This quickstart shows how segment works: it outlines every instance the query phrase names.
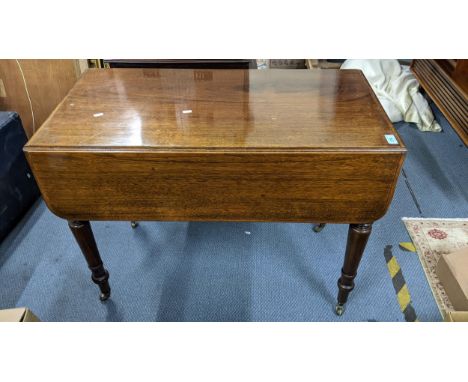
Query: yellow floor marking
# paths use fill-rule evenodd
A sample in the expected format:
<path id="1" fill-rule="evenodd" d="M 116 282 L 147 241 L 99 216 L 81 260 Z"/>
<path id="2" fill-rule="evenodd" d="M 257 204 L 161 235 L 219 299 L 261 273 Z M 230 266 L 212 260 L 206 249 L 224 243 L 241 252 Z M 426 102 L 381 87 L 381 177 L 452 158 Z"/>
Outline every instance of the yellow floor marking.
<path id="1" fill-rule="evenodd" d="M 414 252 L 416 252 L 416 249 L 413 243 L 411 242 L 400 242 L 399 245 L 401 248 L 407 251 Z"/>
<path id="2" fill-rule="evenodd" d="M 403 312 L 411 301 L 410 295 L 407 287 L 406 284 L 405 284 L 398 293 L 397 297 L 400 305 L 401 311 Z"/>
<path id="3" fill-rule="evenodd" d="M 392 257 L 392 258 L 387 264 L 392 280 L 393 278 L 396 275 L 400 269 L 400 267 L 398 263 L 397 262 L 395 257 Z"/>

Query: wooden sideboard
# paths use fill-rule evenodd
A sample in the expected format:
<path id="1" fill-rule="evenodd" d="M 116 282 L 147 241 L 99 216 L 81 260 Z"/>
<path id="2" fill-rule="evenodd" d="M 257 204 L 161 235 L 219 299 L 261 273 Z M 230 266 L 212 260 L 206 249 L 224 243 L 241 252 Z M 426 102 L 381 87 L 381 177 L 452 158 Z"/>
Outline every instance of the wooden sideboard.
<path id="1" fill-rule="evenodd" d="M 445 60 L 425 59 L 423 60 L 413 60 L 411 69 L 423 88 L 429 96 L 439 108 L 463 141 L 465 145 L 468 145 L 468 104 L 467 100 L 468 88 L 468 60 L 444 59 Z"/>

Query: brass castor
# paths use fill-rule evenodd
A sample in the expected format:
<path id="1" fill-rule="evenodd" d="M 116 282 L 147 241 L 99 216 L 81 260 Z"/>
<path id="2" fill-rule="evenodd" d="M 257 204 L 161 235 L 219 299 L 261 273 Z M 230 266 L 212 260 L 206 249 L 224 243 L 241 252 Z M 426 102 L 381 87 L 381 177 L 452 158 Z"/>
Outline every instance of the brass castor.
<path id="1" fill-rule="evenodd" d="M 317 224 L 313 226 L 313 231 L 317 233 L 321 232 L 326 225 L 326 223 L 319 223 L 321 224 Z"/>
<path id="2" fill-rule="evenodd" d="M 342 316 L 345 310 L 345 308 L 344 304 L 340 304 L 338 303 L 335 307 L 335 311 L 336 315 L 341 316 Z"/>
<path id="3" fill-rule="evenodd" d="M 100 299 L 100 301 L 106 301 L 110 296 L 110 291 L 107 293 L 103 293 L 101 292 L 99 297 Z"/>
<path id="4" fill-rule="evenodd" d="M 131 221 L 131 226 L 134 230 L 137 226 L 138 228 L 138 222 L 134 221 Z"/>

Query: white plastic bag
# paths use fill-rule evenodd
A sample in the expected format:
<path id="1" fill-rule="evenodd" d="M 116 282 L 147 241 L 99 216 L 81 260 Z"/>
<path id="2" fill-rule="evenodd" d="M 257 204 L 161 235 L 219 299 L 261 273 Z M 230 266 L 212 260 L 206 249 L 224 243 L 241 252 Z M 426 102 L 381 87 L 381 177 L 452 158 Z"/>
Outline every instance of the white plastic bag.
<path id="1" fill-rule="evenodd" d="M 419 91 L 419 84 L 416 79 L 407 66 L 401 66 L 397 60 L 347 60 L 342 64 L 341 69 L 360 69 L 369 82 L 391 121 L 396 122 L 402 121 L 415 123 L 420 131 L 425 131 L 440 132 L 441 128 L 435 119 L 431 109 L 427 101 Z"/>

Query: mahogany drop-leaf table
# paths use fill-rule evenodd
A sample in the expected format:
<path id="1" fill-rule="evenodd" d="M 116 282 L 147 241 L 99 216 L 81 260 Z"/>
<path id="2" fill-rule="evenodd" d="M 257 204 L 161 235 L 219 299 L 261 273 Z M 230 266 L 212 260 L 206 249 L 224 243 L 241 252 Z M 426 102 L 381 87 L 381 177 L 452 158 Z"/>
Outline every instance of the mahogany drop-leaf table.
<path id="1" fill-rule="evenodd" d="M 99 287 L 102 301 L 110 297 L 109 274 L 104 267 L 90 225 L 90 220 L 230 221 L 346 223 L 350 225 L 342 270 L 338 282 L 338 301 L 336 312 L 341 314 L 354 283 L 360 261 L 374 221 L 382 217 L 389 207 L 406 150 L 362 73 L 354 70 L 260 70 L 228 69 L 224 70 L 152 69 L 94 69 L 85 73 L 24 148 L 47 206 L 56 215 L 67 220 L 92 273 L 92 279 Z"/>

